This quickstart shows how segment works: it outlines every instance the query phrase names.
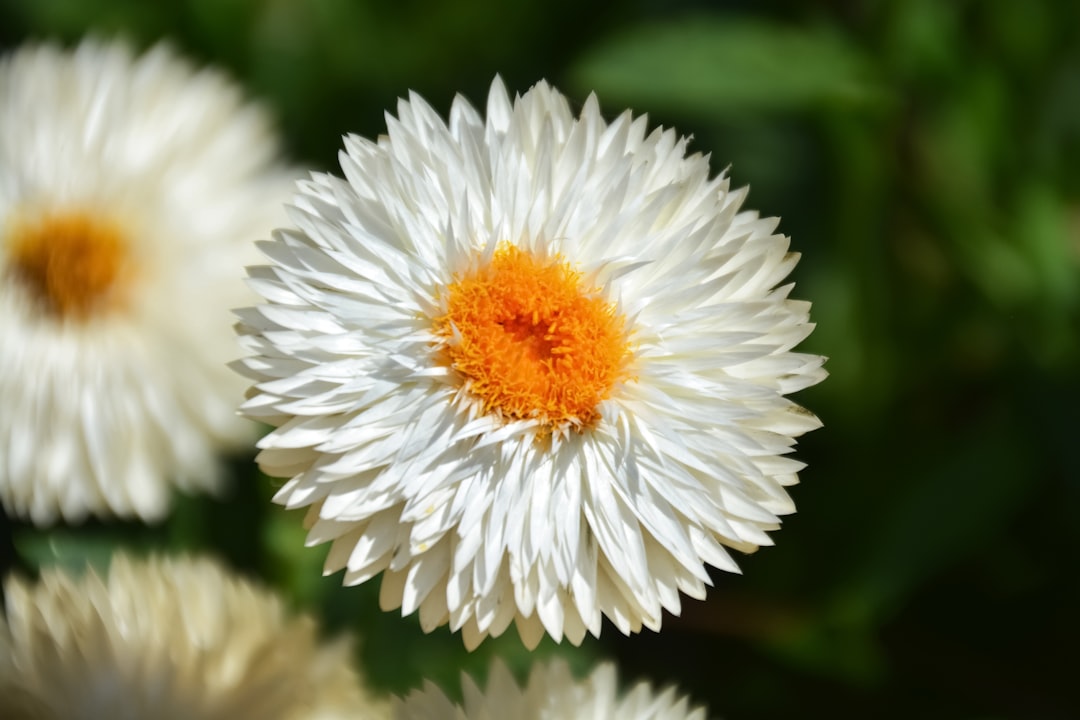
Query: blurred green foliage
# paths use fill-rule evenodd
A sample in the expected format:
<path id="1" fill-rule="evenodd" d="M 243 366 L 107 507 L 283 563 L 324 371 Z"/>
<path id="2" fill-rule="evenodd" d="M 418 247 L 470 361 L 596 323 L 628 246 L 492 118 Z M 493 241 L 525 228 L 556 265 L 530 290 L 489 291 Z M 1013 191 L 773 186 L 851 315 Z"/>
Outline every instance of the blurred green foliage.
<path id="1" fill-rule="evenodd" d="M 147 45 L 165 38 L 197 58 L 225 66 L 276 110 L 293 159 L 316 169 L 334 169 L 341 133 L 380 134 L 397 98 L 413 88 L 443 110 L 457 91 L 479 103 L 496 72 L 516 91 L 547 77 L 579 104 L 593 90 L 612 117 L 627 106 L 695 137 L 694 147 L 753 190 L 749 205 L 782 219 L 801 260 L 796 295 L 813 301 L 817 329 L 804 348 L 830 356 L 831 379 L 800 397 L 826 424 L 800 444 L 799 457 L 809 463 L 794 494 L 800 510 L 775 537 L 778 545 L 741 561 L 745 576 L 720 576 L 706 602 L 687 601 L 682 618 L 667 618 L 663 632 L 622 639 L 612 627 L 580 650 L 544 643 L 541 653 L 566 653 L 581 668 L 605 654 L 620 659 L 625 676 L 676 682 L 719 715 L 736 718 L 811 716 L 1065 718 L 1079 706 L 1074 689 L 1080 606 L 1080 465 L 1075 448 L 1080 385 L 1080 4 L 1047 0 L 821 0 L 766 3 L 606 0 L 588 5 L 562 0 L 371 1 L 207 0 L 153 3 L 136 0 L 3 0 L 0 4 L 0 43 L 9 48 L 28 39 L 122 34 Z M 237 482 L 227 499 L 183 498 L 172 518 L 159 528 L 110 523 L 42 532 L 5 518 L 1 541 L 27 571 L 43 563 L 104 562 L 113 546 L 213 551 L 282 590 L 296 606 L 320 614 L 329 629 L 353 628 L 362 638 L 361 659 L 374 683 L 401 693 L 428 676 L 453 690 L 460 668 L 481 676 L 495 654 L 522 672 L 532 658 L 511 633 L 469 655 L 445 628 L 425 637 L 414 620 L 377 610 L 377 583 L 342 590 L 338 577 L 320 578 L 324 548 L 304 549 L 300 519 L 268 502 L 275 482 L 258 475 L 248 456 L 233 462 Z"/>

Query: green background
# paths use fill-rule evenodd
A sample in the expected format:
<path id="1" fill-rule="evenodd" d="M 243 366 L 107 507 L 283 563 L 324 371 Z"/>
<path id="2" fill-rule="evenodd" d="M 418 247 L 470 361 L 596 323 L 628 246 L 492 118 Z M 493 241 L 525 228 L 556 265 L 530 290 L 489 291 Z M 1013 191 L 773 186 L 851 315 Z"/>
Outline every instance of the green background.
<path id="1" fill-rule="evenodd" d="M 836 717 L 1065 718 L 1079 708 L 1077 644 L 1080 640 L 1080 468 L 1075 443 L 1080 426 L 1080 2 L 927 0 L 740 2 L 521 0 L 350 2 L 343 0 L 201 0 L 155 3 L 144 0 L 0 0 L 0 42 L 6 50 L 28 39 L 124 35 L 143 47 L 164 38 L 199 60 L 223 65 L 276 111 L 292 160 L 315 169 L 334 170 L 342 133 L 379 134 L 397 99 L 413 88 L 444 113 L 458 91 L 480 105 L 496 72 L 517 92 L 546 77 L 579 105 L 593 89 L 609 117 L 628 107 L 695 137 L 692 146 L 751 190 L 749 206 L 776 216 L 803 258 L 795 272 L 796 296 L 813 301 L 817 329 L 801 349 L 829 356 L 830 379 L 798 396 L 826 425 L 800 442 L 797 456 L 809 464 L 793 494 L 799 509 L 774 536 L 778 545 L 741 560 L 744 576 L 713 574 L 716 585 L 704 602 L 687 601 L 682 618 L 666 617 L 662 632 L 624 638 L 611 626 L 580 649 L 544 642 L 538 655 L 565 654 L 583 671 L 598 657 L 618 658 L 623 678 L 672 682 L 725 718 Z M 453 691 L 461 668 L 481 677 L 493 655 L 503 656 L 520 673 L 532 659 L 512 632 L 469 655 L 445 628 L 424 637 L 415 619 L 377 611 L 377 583 L 342 589 L 339 577 L 320 578 L 325 548 L 303 549 L 300 513 L 285 513 L 268 501 L 277 482 L 259 476 L 248 456 L 232 459 L 235 481 L 226 499 L 180 498 L 176 512 L 161 526 L 98 522 L 46 532 L 0 517 L 4 568 L 104 560 L 114 546 L 210 551 L 279 588 L 296 607 L 318 613 L 329 631 L 350 627 L 361 637 L 360 660 L 373 683 L 400 694 L 429 676 Z"/>

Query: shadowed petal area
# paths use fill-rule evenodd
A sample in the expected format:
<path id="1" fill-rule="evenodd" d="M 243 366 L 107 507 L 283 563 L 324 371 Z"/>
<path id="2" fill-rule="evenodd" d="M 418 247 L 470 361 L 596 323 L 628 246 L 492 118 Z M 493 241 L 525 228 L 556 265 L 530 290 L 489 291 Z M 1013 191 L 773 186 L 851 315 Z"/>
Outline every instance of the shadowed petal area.
<path id="1" fill-rule="evenodd" d="M 395 703 L 394 720 L 492 720 L 496 718 L 514 718 L 518 720 L 541 720 L 552 718 L 563 720 L 706 720 L 706 709 L 691 705 L 687 697 L 678 695 L 675 687 L 657 691 L 648 682 L 639 682 L 625 692 L 620 692 L 615 666 L 608 663 L 599 666 L 583 679 L 575 679 L 564 662 L 554 662 L 548 665 L 535 665 L 524 687 L 519 686 L 505 666 L 496 663 L 490 671 L 486 686 L 482 689 L 467 676 L 463 677 L 463 703 L 455 705 L 439 688 L 430 683 Z"/>
<path id="2" fill-rule="evenodd" d="M 6 618 L 0 625 L 0 716 L 13 719 L 60 720 L 111 718 L 136 720 L 142 718 L 221 720 L 372 720 L 388 717 L 388 703 L 368 694 L 351 668 L 349 643 L 342 639 L 324 645 L 319 642 L 314 621 L 307 616 L 289 617 L 280 599 L 256 584 L 233 576 L 214 561 L 190 558 L 137 560 L 118 555 L 105 576 L 88 569 L 81 577 L 64 570 L 45 570 L 37 583 L 10 577 L 5 584 Z"/>

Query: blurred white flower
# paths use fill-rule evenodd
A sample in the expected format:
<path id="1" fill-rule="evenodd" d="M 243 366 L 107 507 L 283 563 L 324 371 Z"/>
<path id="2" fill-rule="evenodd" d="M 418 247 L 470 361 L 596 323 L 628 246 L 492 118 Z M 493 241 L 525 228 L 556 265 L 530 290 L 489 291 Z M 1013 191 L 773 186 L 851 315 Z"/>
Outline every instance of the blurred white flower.
<path id="1" fill-rule="evenodd" d="M 346 570 L 345 583 L 358 584 L 382 572 L 381 605 L 418 613 L 426 630 L 449 622 L 470 648 L 514 623 L 530 647 L 545 633 L 578 643 L 607 616 L 624 634 L 661 626 L 662 610 L 680 612 L 680 592 L 701 599 L 709 582 L 705 564 L 736 572 L 726 548 L 753 552 L 794 508 L 785 488 L 803 465 L 786 457 L 797 436 L 820 425 L 814 416 L 783 397 L 823 379 L 822 358 L 791 351 L 811 330 L 808 303 L 787 299 L 792 285 L 779 285 L 798 260 L 772 220 L 739 209 L 747 192 L 730 190 L 727 177 L 710 178 L 707 158 L 686 154 L 686 140 L 625 113 L 608 124 L 591 96 L 575 119 L 565 98 L 543 82 L 512 102 L 499 80 L 491 88 L 485 120 L 459 96 L 446 124 L 415 94 L 402 104 L 377 142 L 349 136 L 341 160 L 346 180 L 318 173 L 302 185 L 290 211 L 295 226 L 261 246 L 273 265 L 251 269 L 251 283 L 267 302 L 241 312 L 240 333 L 251 356 L 236 367 L 256 381 L 242 412 L 278 427 L 262 440 L 259 464 L 270 475 L 290 478 L 275 499 L 290 508 L 308 506 L 309 543 L 332 542 L 325 571 Z"/>
<path id="2" fill-rule="evenodd" d="M 217 451 L 253 442 L 252 424 L 234 416 L 244 385 L 224 365 L 237 355 L 230 310 L 251 301 L 241 269 L 256 256 L 253 241 L 284 220 L 282 205 L 292 191 L 294 176 L 277 163 L 278 145 L 264 111 L 245 102 L 239 89 L 217 72 L 199 70 L 161 46 L 137 58 L 125 45 L 86 41 L 69 53 L 51 45 L 26 46 L 0 59 L 0 500 L 7 511 L 41 524 L 80 520 L 89 514 L 157 519 L 167 511 L 173 483 L 187 490 L 212 490 L 218 486 Z"/>
<path id="3" fill-rule="evenodd" d="M 389 716 L 389 703 L 366 693 L 351 666 L 349 644 L 343 640 L 319 646 L 314 620 L 306 616 L 288 617 L 280 600 L 262 587 L 233 576 L 217 563 L 206 559 L 134 559 L 115 557 L 105 578 L 88 569 L 80 578 L 58 569 L 45 570 L 37 583 L 10 577 L 5 584 L 7 621 L 0 623 L 0 717 L 15 720 L 143 719 L 182 720 L 363 720 Z"/>
<path id="4" fill-rule="evenodd" d="M 526 687 L 521 689 L 505 666 L 496 663 L 491 669 L 486 687 L 483 691 L 467 676 L 463 677 L 463 702 L 460 706 L 452 703 L 440 689 L 428 681 L 423 688 L 394 703 L 394 720 L 706 720 L 705 708 L 691 706 L 688 698 L 679 696 L 673 687 L 658 693 L 646 682 L 640 682 L 620 696 L 615 666 L 603 663 L 581 682 L 575 680 L 564 662 L 554 662 L 548 665 L 537 665 L 532 669 Z"/>

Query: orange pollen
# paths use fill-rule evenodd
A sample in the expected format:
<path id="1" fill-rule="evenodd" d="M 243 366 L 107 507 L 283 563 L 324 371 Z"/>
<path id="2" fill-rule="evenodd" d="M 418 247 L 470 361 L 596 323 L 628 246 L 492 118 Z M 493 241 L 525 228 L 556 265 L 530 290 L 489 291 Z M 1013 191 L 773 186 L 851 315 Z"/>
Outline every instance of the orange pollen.
<path id="1" fill-rule="evenodd" d="M 14 274 L 49 311 L 62 318 L 85 319 L 117 299 L 118 285 L 126 272 L 129 256 L 127 245 L 120 231 L 111 223 L 86 213 L 70 212 L 49 215 L 34 223 L 19 223 L 9 237 L 9 259 Z"/>
<path id="2" fill-rule="evenodd" d="M 581 431 L 599 421 L 598 404 L 609 396 L 616 383 L 624 378 L 631 354 L 625 317 L 616 313 L 614 305 L 603 298 L 598 288 L 583 286 L 581 274 L 559 258 L 543 260 L 507 243 L 499 247 L 487 265 L 455 281 L 448 288 L 446 314 L 435 321 L 435 332 L 447 340 L 445 355 L 450 365 L 467 380 L 469 391 L 483 401 L 485 411 L 509 419 L 541 418 L 544 431 L 571 426 Z"/>

